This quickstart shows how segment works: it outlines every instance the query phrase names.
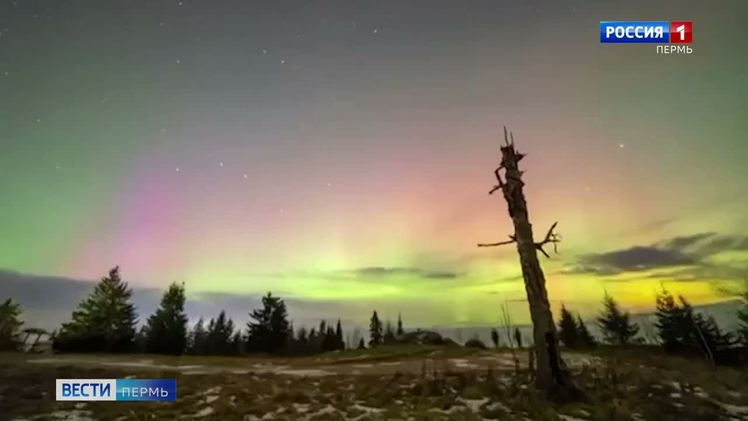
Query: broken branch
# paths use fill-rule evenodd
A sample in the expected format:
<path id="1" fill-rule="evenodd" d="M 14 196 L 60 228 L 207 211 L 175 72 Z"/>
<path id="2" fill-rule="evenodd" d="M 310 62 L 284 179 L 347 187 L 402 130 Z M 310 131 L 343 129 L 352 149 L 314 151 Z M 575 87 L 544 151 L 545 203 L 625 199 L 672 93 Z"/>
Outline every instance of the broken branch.
<path id="1" fill-rule="evenodd" d="M 549 243 L 553 244 L 554 253 L 558 254 L 557 245 L 561 240 L 560 235 L 554 231 L 558 223 L 559 222 L 555 222 L 549 229 L 544 239 L 540 242 L 535 244 L 536 249 L 549 259 L 550 257 L 548 254 L 543 248 L 543 246 Z"/>
<path id="2" fill-rule="evenodd" d="M 480 247 L 493 247 L 511 244 L 516 242 L 516 240 L 515 236 L 511 235 L 509 236 L 510 240 L 501 242 L 493 243 L 481 243 L 476 246 Z"/>

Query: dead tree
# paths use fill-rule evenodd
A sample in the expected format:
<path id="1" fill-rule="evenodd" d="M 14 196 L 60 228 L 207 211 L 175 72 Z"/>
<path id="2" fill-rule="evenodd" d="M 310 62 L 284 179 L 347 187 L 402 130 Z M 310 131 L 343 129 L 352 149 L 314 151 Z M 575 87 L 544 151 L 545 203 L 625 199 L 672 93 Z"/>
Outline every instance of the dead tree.
<path id="1" fill-rule="evenodd" d="M 556 252 L 560 236 L 555 232 L 556 222 L 550 228 L 541 242 L 535 242 L 523 190 L 522 172 L 517 165 L 525 155 L 515 151 L 513 134 L 508 134 L 505 126 L 504 131 L 505 145 L 501 146 L 501 163 L 494 172 L 498 183 L 489 193 L 502 192 L 508 206 L 508 211 L 514 226 L 514 234 L 509 236 L 509 240 L 486 244 L 477 244 L 480 248 L 516 244 L 519 255 L 532 322 L 536 357 L 536 370 L 535 387 L 550 396 L 567 397 L 579 394 L 571 379 L 561 359 L 556 331 L 547 293 L 544 274 L 538 260 L 537 251 L 549 258 L 544 246 L 551 244 Z"/>

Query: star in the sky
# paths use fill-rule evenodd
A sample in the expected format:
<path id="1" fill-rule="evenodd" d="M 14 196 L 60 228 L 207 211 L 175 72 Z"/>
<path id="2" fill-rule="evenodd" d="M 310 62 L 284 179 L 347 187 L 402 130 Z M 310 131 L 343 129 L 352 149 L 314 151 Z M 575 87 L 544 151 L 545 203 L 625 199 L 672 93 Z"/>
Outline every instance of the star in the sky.
<path id="1" fill-rule="evenodd" d="M 176 172 L 180 172 L 182 170 L 178 167 L 176 167 L 175 170 Z"/>
<path id="2" fill-rule="evenodd" d="M 9 72 L 7 71 L 5 71 L 4 74 L 4 76 L 9 76 Z"/>
<path id="3" fill-rule="evenodd" d="M 39 118 L 37 118 L 36 121 L 37 123 L 41 123 L 41 119 Z"/>
<path id="4" fill-rule="evenodd" d="M 246 179 L 248 178 L 248 175 L 247 174 L 243 174 L 243 178 Z"/>
<path id="5" fill-rule="evenodd" d="M 181 62 L 181 59 L 177 59 L 176 62 L 178 64 L 182 63 Z"/>
<path id="6" fill-rule="evenodd" d="M 219 161 L 219 166 L 222 167 L 224 166 L 224 162 L 222 160 L 220 163 Z"/>
<path id="7" fill-rule="evenodd" d="M 285 64 L 285 60 L 283 59 L 281 59 L 280 62 L 280 64 Z"/>
<path id="8" fill-rule="evenodd" d="M 266 49 L 262 49 L 262 54 L 265 55 L 267 54 L 267 50 Z"/>
<path id="9" fill-rule="evenodd" d="M 378 29 L 376 27 L 373 31 L 374 34 L 377 34 L 378 33 Z"/>
<path id="10" fill-rule="evenodd" d="M 620 149 L 624 149 L 625 148 L 625 144 L 623 143 L 619 143 L 619 145 L 618 145 Z"/>

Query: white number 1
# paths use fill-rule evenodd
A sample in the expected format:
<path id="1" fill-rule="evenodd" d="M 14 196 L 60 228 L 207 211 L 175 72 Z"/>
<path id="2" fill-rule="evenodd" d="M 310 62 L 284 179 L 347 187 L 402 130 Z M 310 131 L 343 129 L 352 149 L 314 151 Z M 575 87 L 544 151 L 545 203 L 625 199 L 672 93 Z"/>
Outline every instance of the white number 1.
<path id="1" fill-rule="evenodd" d="M 685 25 L 681 25 L 677 27 L 676 26 L 676 30 L 680 35 L 680 40 L 683 41 L 685 40 Z"/>

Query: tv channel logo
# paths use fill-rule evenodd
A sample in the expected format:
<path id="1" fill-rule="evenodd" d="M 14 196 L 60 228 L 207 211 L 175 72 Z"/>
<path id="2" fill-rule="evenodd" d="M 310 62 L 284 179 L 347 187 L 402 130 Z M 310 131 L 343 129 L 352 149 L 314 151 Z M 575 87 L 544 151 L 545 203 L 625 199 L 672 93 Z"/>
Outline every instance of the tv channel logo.
<path id="1" fill-rule="evenodd" d="M 168 402 L 177 401 L 176 379 L 56 379 L 56 401 L 145 401 Z"/>
<path id="2" fill-rule="evenodd" d="M 668 44 L 688 44 L 692 43 L 692 21 L 600 21 L 600 43 L 633 43 Z"/>

